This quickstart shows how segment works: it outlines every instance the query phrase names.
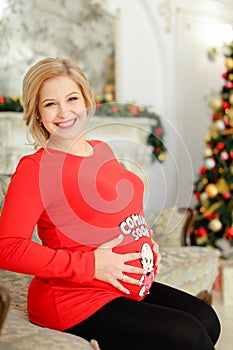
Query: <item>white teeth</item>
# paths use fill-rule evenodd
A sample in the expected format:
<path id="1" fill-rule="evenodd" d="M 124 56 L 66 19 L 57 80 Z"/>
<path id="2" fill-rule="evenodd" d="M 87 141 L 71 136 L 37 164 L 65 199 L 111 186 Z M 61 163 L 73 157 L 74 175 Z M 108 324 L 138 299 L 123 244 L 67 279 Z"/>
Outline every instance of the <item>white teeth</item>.
<path id="1" fill-rule="evenodd" d="M 73 119 L 71 120 L 63 123 L 59 123 L 58 126 L 61 127 L 67 127 L 72 125 L 73 123 L 74 125 L 75 119 Z"/>

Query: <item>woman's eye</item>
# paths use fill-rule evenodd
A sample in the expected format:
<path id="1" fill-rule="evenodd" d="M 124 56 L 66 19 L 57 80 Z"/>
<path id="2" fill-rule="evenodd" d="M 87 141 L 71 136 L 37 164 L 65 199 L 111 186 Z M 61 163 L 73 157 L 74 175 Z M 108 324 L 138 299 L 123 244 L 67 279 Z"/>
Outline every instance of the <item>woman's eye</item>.
<path id="1" fill-rule="evenodd" d="M 71 97 L 67 100 L 70 101 L 74 101 L 78 100 L 78 98 L 74 96 L 75 97 Z"/>
<path id="2" fill-rule="evenodd" d="M 50 107 L 54 105 L 54 103 L 52 102 L 50 102 L 46 104 L 45 103 L 45 107 Z"/>

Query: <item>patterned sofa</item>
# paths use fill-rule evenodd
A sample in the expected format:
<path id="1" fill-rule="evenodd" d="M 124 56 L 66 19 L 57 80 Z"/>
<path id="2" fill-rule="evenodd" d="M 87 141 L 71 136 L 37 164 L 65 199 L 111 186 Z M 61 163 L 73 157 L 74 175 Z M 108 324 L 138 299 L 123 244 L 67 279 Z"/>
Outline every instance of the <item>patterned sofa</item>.
<path id="1" fill-rule="evenodd" d="M 159 243 L 162 260 L 160 272 L 157 278 L 158 281 L 186 291 L 202 298 L 211 303 L 211 295 L 212 287 L 218 273 L 218 261 L 219 255 L 217 251 L 213 249 L 194 247 L 189 246 L 188 231 L 192 218 L 192 209 L 166 208 L 160 214 L 150 213 L 146 214 L 148 223 L 154 230 L 154 239 Z M 0 270 L 0 283 L 10 290 L 11 300 L 11 305 L 0 338 L 0 350 L 16 350 L 20 349 L 27 350 L 31 349 L 36 350 L 48 349 L 52 350 L 65 349 L 89 350 L 98 349 L 98 343 L 94 340 L 90 343 L 83 339 L 72 335 L 36 326 L 28 321 L 26 310 L 26 303 L 27 287 L 30 281 L 31 276 Z M 8 184 L 9 178 L 5 176 L 0 176 L 0 211 Z"/>
<path id="2" fill-rule="evenodd" d="M 150 213 L 147 214 L 147 222 L 154 232 L 154 239 L 159 245 L 162 258 L 160 272 L 157 278 L 158 281 L 185 291 L 191 294 L 199 297 L 211 304 L 212 300 L 212 292 L 213 284 L 218 274 L 218 263 L 220 254 L 218 250 L 211 248 L 207 248 L 194 246 L 190 246 L 189 230 L 193 217 L 193 211 L 189 208 L 179 208 L 173 207 L 171 208 L 165 208 L 160 214 Z"/>

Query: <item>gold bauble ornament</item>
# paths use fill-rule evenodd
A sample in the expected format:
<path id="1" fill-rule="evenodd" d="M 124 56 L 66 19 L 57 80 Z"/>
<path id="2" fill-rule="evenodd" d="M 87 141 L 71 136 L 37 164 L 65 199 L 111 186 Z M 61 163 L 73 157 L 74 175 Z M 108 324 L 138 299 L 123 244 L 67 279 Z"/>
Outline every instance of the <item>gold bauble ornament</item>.
<path id="1" fill-rule="evenodd" d="M 228 79 L 231 81 L 233 81 L 233 74 L 232 73 L 228 75 Z"/>
<path id="2" fill-rule="evenodd" d="M 216 185 L 218 192 L 218 193 L 222 194 L 228 192 L 229 190 L 229 186 L 225 179 L 224 178 L 220 178 Z"/>
<path id="3" fill-rule="evenodd" d="M 161 153 L 158 157 L 159 161 L 163 162 L 166 158 L 166 153 L 165 152 L 161 152 Z"/>
<path id="4" fill-rule="evenodd" d="M 216 219 L 213 219 L 209 222 L 208 227 L 208 228 L 214 232 L 217 232 L 221 230 L 222 228 L 222 224 L 220 220 Z"/>
<path id="5" fill-rule="evenodd" d="M 207 143 L 211 141 L 211 137 L 209 133 L 208 136 L 207 134 L 204 138 L 204 141 Z"/>
<path id="6" fill-rule="evenodd" d="M 233 61 L 232 57 L 228 57 L 226 60 L 225 65 L 227 69 L 227 71 L 231 71 L 233 68 Z"/>
<path id="7" fill-rule="evenodd" d="M 217 96 L 214 96 L 210 99 L 209 104 L 210 107 L 215 111 L 217 111 L 221 109 L 222 103 L 222 99 L 219 95 L 215 95 Z"/>
<path id="8" fill-rule="evenodd" d="M 108 102 L 112 102 L 113 100 L 113 94 L 111 93 L 106 93 L 104 96 L 104 97 L 107 103 Z"/>
<path id="9" fill-rule="evenodd" d="M 229 97 L 229 102 L 232 106 L 233 104 L 233 93 L 231 93 Z"/>
<path id="10" fill-rule="evenodd" d="M 203 156 L 206 158 L 211 157 L 213 153 L 211 148 L 210 147 L 206 147 L 204 150 Z"/>
<path id="11" fill-rule="evenodd" d="M 208 184 L 205 189 L 205 191 L 207 194 L 209 198 L 213 198 L 217 196 L 218 192 L 218 190 L 215 184 Z"/>
<path id="12" fill-rule="evenodd" d="M 208 179 L 207 178 L 203 178 L 202 181 L 202 182 L 205 186 L 208 182 Z"/>
<path id="13" fill-rule="evenodd" d="M 204 206 L 203 206 L 201 207 L 200 207 L 199 211 L 203 214 L 205 211 L 206 210 Z"/>
<path id="14" fill-rule="evenodd" d="M 218 170 L 219 173 L 222 174 L 224 173 L 224 168 L 220 167 Z"/>
<path id="15" fill-rule="evenodd" d="M 197 237 L 196 239 L 197 245 L 202 245 L 206 243 L 208 239 L 208 238 L 207 234 L 206 236 Z"/>

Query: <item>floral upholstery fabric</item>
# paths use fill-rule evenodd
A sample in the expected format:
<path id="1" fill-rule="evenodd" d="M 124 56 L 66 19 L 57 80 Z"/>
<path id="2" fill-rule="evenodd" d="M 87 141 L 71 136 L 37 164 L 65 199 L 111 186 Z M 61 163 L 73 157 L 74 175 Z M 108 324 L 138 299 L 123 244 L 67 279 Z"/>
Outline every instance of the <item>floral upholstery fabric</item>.
<path id="1" fill-rule="evenodd" d="M 219 252 L 216 250 L 211 248 L 197 247 L 160 247 L 160 251 L 162 258 L 160 272 L 157 277 L 157 281 L 180 289 L 197 296 L 201 291 L 207 291 L 211 294 L 213 285 L 218 273 L 218 266 Z"/>
<path id="2" fill-rule="evenodd" d="M 11 303 L 10 310 L 5 321 L 0 338 L 0 350 L 22 350 L 43 350 L 47 349 L 54 350 L 66 350 L 70 349 L 85 350 L 89 350 L 98 349 L 98 346 L 96 342 L 92 345 L 87 341 L 80 337 L 46 328 L 40 327 L 29 322 L 26 309 L 27 288 L 32 276 L 0 270 L 0 283 L 9 288 L 11 297 Z"/>

